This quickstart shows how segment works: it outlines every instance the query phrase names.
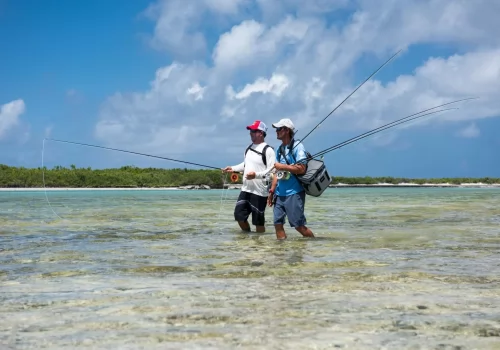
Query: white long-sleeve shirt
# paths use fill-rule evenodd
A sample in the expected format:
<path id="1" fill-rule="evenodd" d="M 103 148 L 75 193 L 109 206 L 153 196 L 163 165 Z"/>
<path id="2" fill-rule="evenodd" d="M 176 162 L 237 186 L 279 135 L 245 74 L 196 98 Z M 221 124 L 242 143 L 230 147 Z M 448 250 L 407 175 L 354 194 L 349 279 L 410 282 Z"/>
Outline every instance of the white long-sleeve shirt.
<path id="1" fill-rule="evenodd" d="M 242 182 L 243 184 L 241 190 L 261 196 L 266 197 L 268 196 L 267 184 L 265 176 L 269 169 L 273 167 L 274 163 L 276 162 L 275 153 L 272 147 L 268 147 L 265 154 L 266 158 L 267 166 L 265 166 L 262 160 L 262 155 L 259 154 L 249 149 L 244 158 L 244 162 L 237 165 L 231 166 L 232 170 L 236 172 L 240 172 L 243 171 L 243 178 Z M 262 153 L 263 149 L 268 144 L 264 142 L 259 144 L 252 144 L 251 148 L 258 152 Z M 252 171 L 256 173 L 256 178 L 251 180 L 246 179 L 246 174 Z"/>

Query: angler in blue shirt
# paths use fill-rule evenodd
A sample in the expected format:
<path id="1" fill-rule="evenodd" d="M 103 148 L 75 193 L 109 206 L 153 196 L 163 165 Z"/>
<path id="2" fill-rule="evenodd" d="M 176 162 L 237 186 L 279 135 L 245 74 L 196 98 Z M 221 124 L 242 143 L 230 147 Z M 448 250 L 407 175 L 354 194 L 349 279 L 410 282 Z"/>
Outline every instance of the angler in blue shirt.
<path id="1" fill-rule="evenodd" d="M 277 239 L 281 240 L 287 238 L 284 227 L 285 221 L 285 217 L 288 217 L 289 224 L 305 237 L 314 237 L 313 232 L 306 226 L 307 222 L 304 211 L 305 209 L 305 192 L 303 187 L 294 174 L 300 175 L 305 173 L 306 169 L 305 164 L 298 164 L 296 163 L 306 159 L 306 152 L 302 143 L 295 144 L 294 139 L 295 128 L 293 122 L 289 119 L 285 118 L 271 125 L 276 129 L 277 138 L 283 142 L 276 150 L 276 162 L 274 166 L 276 170 L 269 193 L 268 200 L 268 206 L 274 206 L 274 222 Z M 284 175 L 278 180 L 280 171 Z"/>

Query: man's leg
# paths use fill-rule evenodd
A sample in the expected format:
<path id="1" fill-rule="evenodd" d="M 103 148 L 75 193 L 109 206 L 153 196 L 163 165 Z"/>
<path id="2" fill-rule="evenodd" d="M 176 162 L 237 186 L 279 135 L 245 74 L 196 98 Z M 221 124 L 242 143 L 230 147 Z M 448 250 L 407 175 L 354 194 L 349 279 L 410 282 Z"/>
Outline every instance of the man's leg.
<path id="1" fill-rule="evenodd" d="M 248 222 L 249 221 L 238 221 L 238 223 L 241 229 L 246 232 L 250 232 L 251 230 L 250 226 Z"/>
<path id="2" fill-rule="evenodd" d="M 314 237 L 313 232 L 306 226 L 307 222 L 304 212 L 305 210 L 305 192 L 303 191 L 290 197 L 287 203 L 287 208 L 289 220 L 291 225 L 300 233 L 305 237 Z"/>
<path id="3" fill-rule="evenodd" d="M 284 229 L 285 218 L 286 214 L 284 205 L 283 201 L 283 197 L 278 196 L 274 205 L 273 216 L 274 214 L 274 223 L 276 236 L 278 240 L 283 240 L 287 238 L 286 233 Z"/>
<path id="4" fill-rule="evenodd" d="M 247 232 L 251 232 L 250 226 L 247 220 L 250 214 L 250 206 L 248 201 L 249 199 L 249 193 L 244 192 L 240 192 L 240 193 L 235 206 L 234 213 L 234 217 L 242 231 Z"/>
<path id="5" fill-rule="evenodd" d="M 310 237 L 314 238 L 315 237 L 313 233 L 308 227 L 304 226 L 295 227 L 295 229 L 305 237 Z"/>
<path id="6" fill-rule="evenodd" d="M 256 225 L 256 232 L 259 233 L 264 233 L 265 231 L 265 226 Z"/>
<path id="7" fill-rule="evenodd" d="M 279 240 L 284 240 L 287 238 L 286 233 L 284 229 L 284 225 L 282 224 L 275 224 L 275 225 L 276 238 Z"/>
<path id="8" fill-rule="evenodd" d="M 260 196 L 255 194 L 250 194 L 249 202 L 251 208 L 252 214 L 252 224 L 256 226 L 256 232 L 261 233 L 265 233 L 265 212 L 267 204 L 267 197 Z"/>

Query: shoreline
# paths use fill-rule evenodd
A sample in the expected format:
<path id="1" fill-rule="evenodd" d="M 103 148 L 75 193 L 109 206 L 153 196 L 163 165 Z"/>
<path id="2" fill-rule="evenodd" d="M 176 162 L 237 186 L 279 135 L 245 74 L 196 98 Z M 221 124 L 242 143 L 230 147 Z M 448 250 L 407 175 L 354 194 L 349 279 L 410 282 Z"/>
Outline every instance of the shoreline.
<path id="1" fill-rule="evenodd" d="M 204 185 L 200 186 L 190 186 L 168 187 L 139 187 L 135 188 L 127 187 L 123 188 L 119 187 L 113 188 L 95 188 L 89 187 L 81 188 L 63 187 L 45 188 L 41 187 L 23 188 L 0 188 L 0 192 L 27 192 L 31 191 L 35 192 L 44 191 L 167 191 L 190 190 L 212 190 L 209 186 Z M 500 184 L 468 183 L 457 184 L 443 183 L 436 184 L 428 183 L 423 184 L 407 183 L 393 184 L 389 183 L 367 184 L 348 184 L 338 183 L 329 185 L 329 188 L 500 188 Z M 241 190 L 241 184 L 233 184 L 225 187 L 223 189 L 236 190 Z"/>

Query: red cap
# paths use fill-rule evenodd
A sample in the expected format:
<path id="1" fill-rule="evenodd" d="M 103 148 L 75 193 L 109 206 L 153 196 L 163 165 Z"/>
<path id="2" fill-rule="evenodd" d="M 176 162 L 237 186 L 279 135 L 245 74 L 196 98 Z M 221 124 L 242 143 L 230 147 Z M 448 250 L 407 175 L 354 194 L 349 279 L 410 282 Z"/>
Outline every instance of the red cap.
<path id="1" fill-rule="evenodd" d="M 264 122 L 257 120 L 251 125 L 246 127 L 249 130 L 260 130 L 264 132 L 268 131 L 267 130 L 267 127 Z"/>

